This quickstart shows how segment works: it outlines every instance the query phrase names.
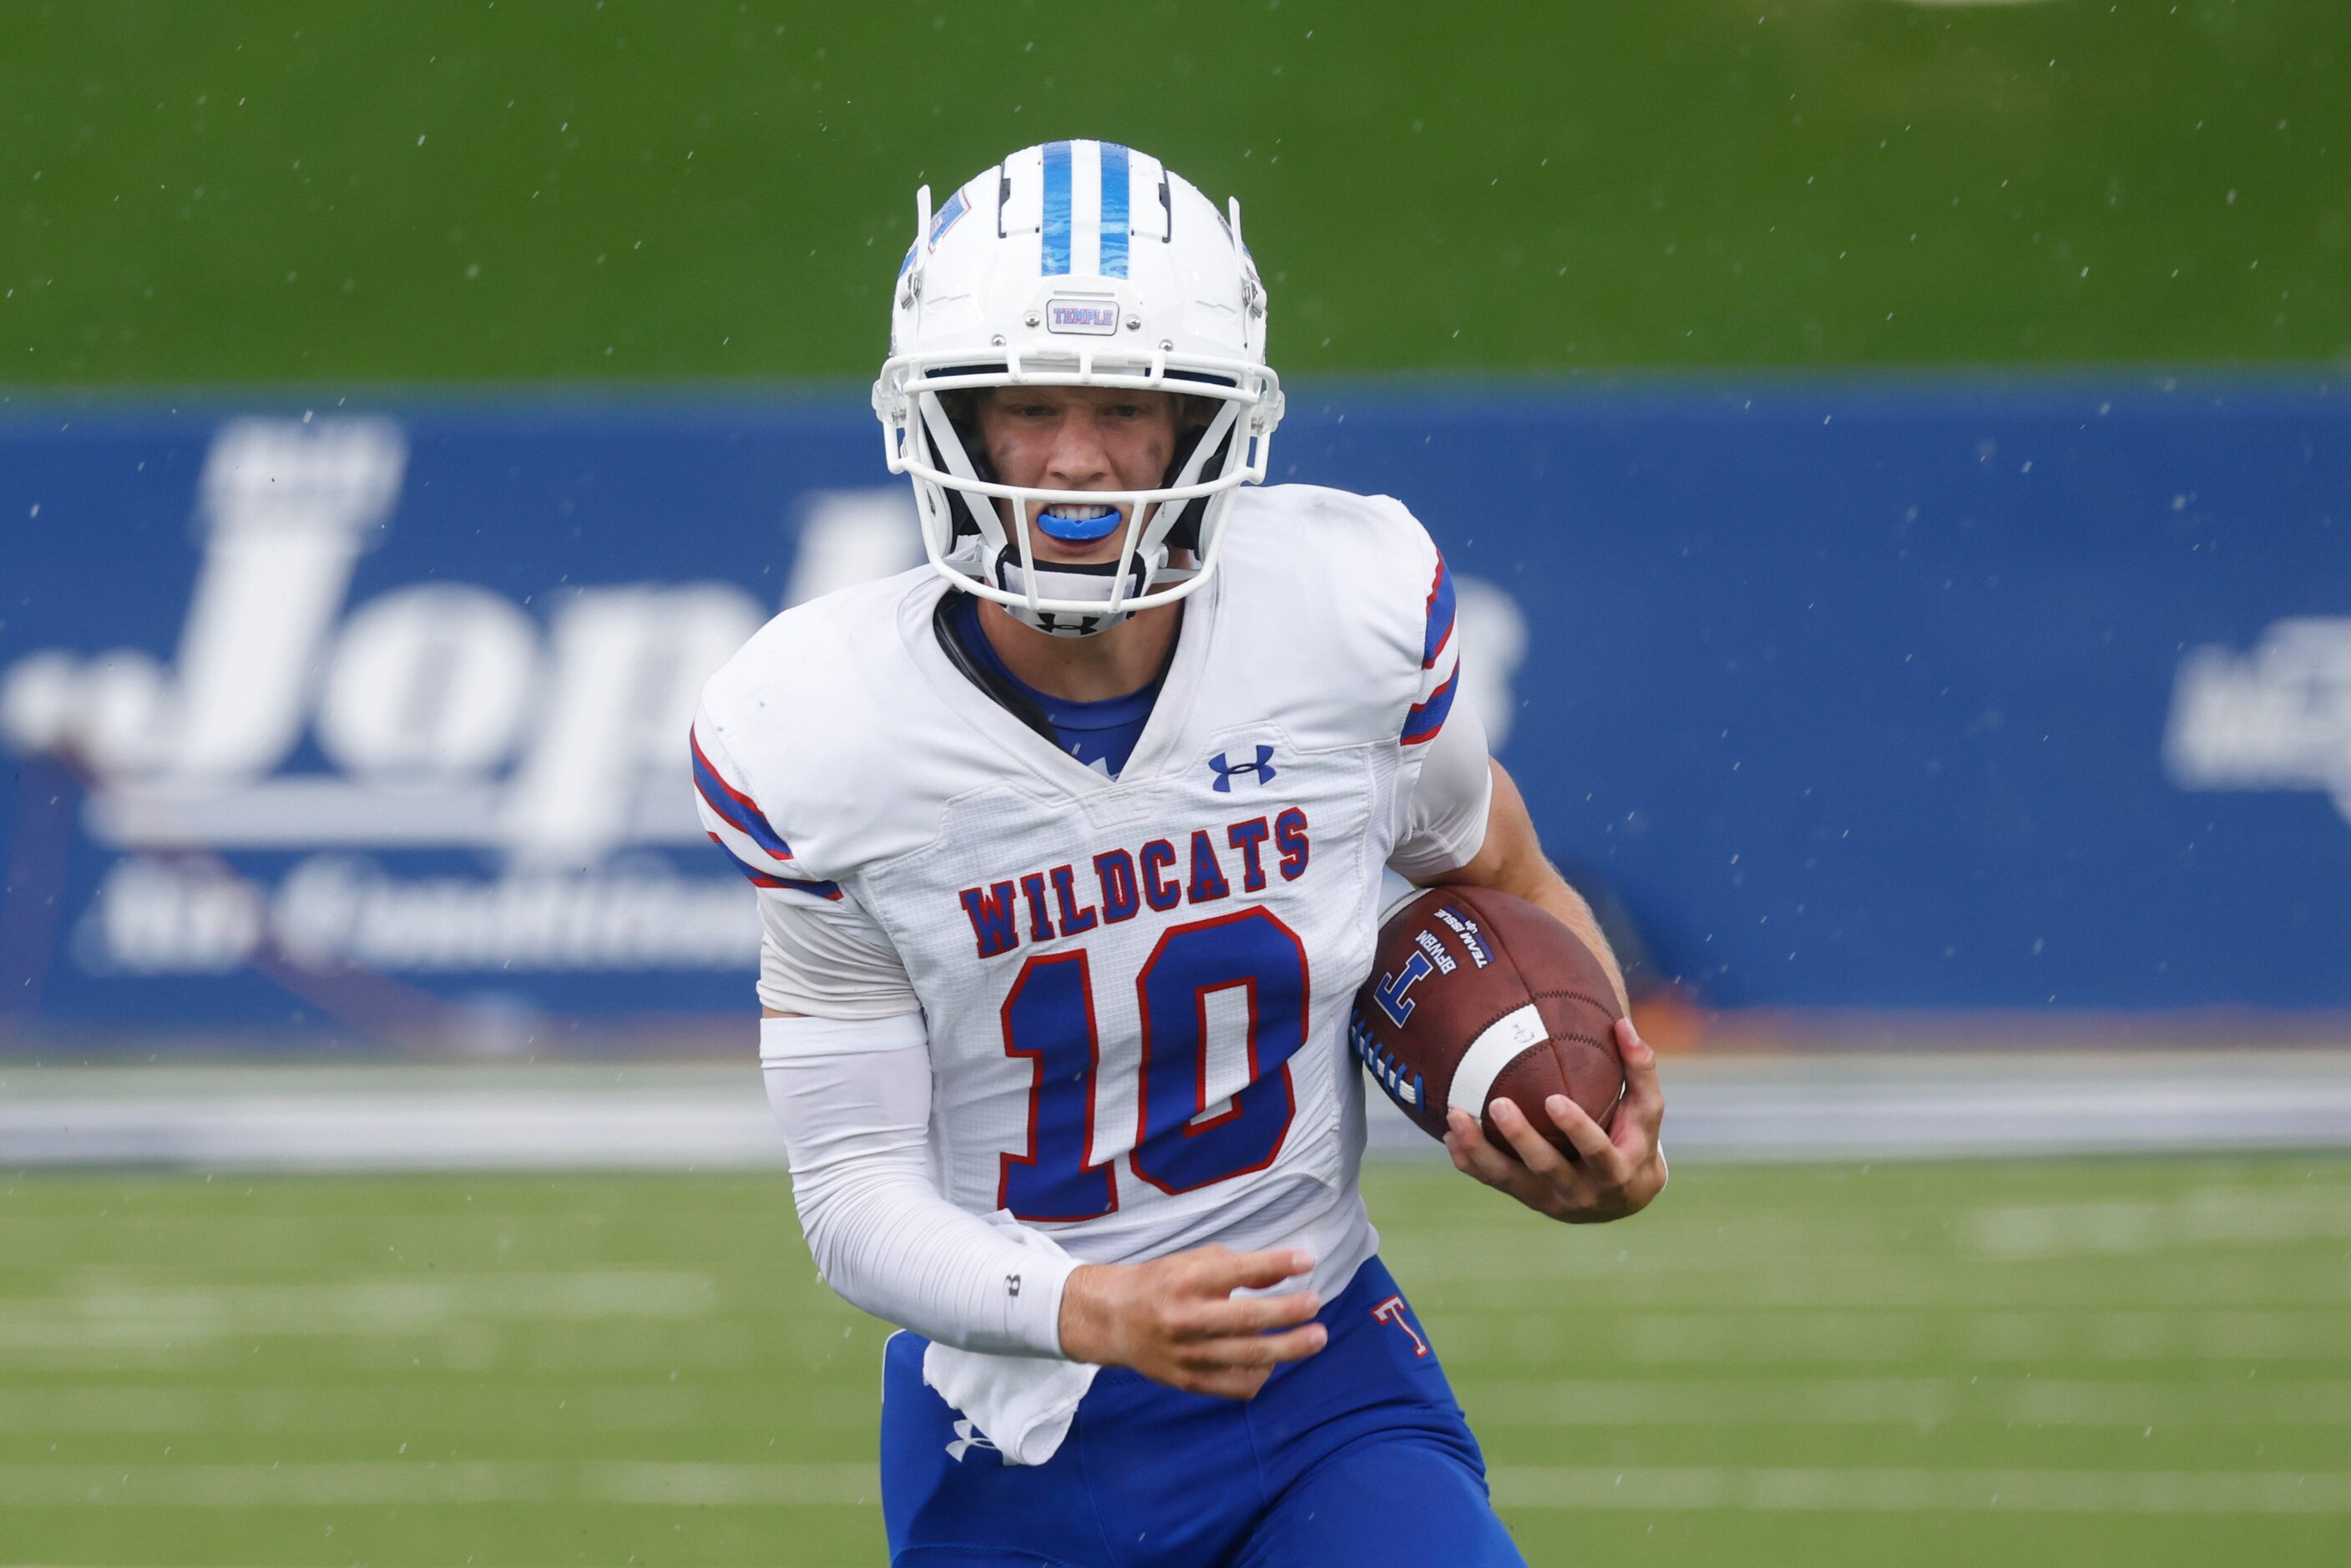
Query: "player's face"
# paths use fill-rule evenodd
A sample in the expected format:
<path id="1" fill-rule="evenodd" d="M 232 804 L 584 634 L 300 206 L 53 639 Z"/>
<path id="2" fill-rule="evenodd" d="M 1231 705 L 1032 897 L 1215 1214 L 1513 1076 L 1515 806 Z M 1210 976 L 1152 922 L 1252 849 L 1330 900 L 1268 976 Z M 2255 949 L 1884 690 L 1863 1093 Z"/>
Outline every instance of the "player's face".
<path id="1" fill-rule="evenodd" d="M 1047 386 L 991 388 L 978 409 L 981 439 L 1000 483 L 1077 491 L 1150 488 L 1165 476 L 1178 431 L 1177 401 L 1168 392 Z M 1130 508 L 1105 504 L 1096 508 L 1054 502 L 1041 508 L 1081 523 L 1115 511 L 1120 524 L 1093 540 L 1058 538 L 1036 523 L 1036 503 L 1029 503 L 1031 544 L 1040 559 L 1096 563 L 1118 559 Z"/>

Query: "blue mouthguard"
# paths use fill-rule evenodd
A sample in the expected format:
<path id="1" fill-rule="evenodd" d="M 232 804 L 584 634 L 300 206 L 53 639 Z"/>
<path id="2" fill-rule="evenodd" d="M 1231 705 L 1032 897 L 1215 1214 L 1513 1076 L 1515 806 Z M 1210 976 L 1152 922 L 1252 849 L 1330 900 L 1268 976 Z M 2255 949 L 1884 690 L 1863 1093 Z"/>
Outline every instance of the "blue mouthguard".
<path id="1" fill-rule="evenodd" d="M 1036 519 L 1037 525 L 1048 537 L 1062 542 L 1090 542 L 1105 538 L 1123 525 L 1123 519 L 1115 508 L 1097 518 L 1081 518 L 1065 515 L 1050 507 L 1040 510 Z"/>

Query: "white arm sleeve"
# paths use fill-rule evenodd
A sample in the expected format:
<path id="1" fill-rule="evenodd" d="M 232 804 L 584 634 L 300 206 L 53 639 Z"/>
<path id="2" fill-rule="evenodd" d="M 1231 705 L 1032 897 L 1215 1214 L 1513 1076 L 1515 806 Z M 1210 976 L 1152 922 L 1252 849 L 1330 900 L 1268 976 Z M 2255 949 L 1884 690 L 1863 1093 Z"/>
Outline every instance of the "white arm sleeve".
<path id="1" fill-rule="evenodd" d="M 1492 779 L 1486 733 L 1472 703 L 1456 702 L 1441 731 L 1426 745 L 1409 799 L 1405 821 L 1386 864 L 1409 879 L 1436 877 L 1469 862 L 1483 846 L 1491 809 Z"/>
<path id="2" fill-rule="evenodd" d="M 1058 1328 L 1063 1285 L 1078 1263 L 1055 1250 L 1032 1249 L 988 1221 L 947 1203 L 931 1177 L 927 1149 L 932 1077 L 927 1044 L 919 1013 L 882 1019 L 768 1019 L 762 1021 L 762 1062 L 768 1098 L 785 1134 L 797 1210 L 820 1275 L 839 1295 L 865 1311 L 956 1349 L 1015 1355 L 1061 1357 Z"/>

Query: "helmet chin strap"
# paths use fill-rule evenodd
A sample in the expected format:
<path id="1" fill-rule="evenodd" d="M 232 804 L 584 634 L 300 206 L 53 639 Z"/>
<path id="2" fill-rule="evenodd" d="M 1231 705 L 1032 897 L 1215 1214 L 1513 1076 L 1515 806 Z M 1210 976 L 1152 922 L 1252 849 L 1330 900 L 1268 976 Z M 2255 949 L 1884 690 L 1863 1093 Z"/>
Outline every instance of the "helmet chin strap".
<path id="1" fill-rule="evenodd" d="M 1039 561 L 1034 573 L 1037 598 L 1100 602 L 1106 607 L 1099 613 L 1076 614 L 1032 610 L 1026 602 L 1003 607 L 1017 620 L 1048 634 L 1064 637 L 1093 636 L 1127 619 L 1133 611 L 1107 609 L 1120 584 L 1118 562 L 1065 563 Z M 1008 543 L 982 554 L 983 570 L 989 585 L 1027 597 L 1029 575 L 1022 568 L 1017 546 Z M 1146 591 L 1165 564 L 1169 554 L 1164 543 L 1140 551 L 1129 564 L 1123 597 L 1130 601 Z"/>

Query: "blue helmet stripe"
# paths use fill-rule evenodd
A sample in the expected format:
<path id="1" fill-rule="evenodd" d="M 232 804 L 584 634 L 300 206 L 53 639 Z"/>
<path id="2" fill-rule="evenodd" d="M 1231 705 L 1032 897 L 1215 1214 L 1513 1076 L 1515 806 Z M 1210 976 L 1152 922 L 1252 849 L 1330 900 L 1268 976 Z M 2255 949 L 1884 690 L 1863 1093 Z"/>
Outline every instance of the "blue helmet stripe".
<path id="1" fill-rule="evenodd" d="M 1043 150 L 1043 173 L 1040 273 L 1044 275 L 1067 274 L 1071 271 L 1071 146 L 1067 141 L 1047 143 Z"/>
<path id="2" fill-rule="evenodd" d="M 1101 210 L 1100 235 L 1100 273 L 1106 277 L 1128 277 L 1129 214 L 1129 150 L 1122 145 L 1104 142 L 1100 145 Z"/>

